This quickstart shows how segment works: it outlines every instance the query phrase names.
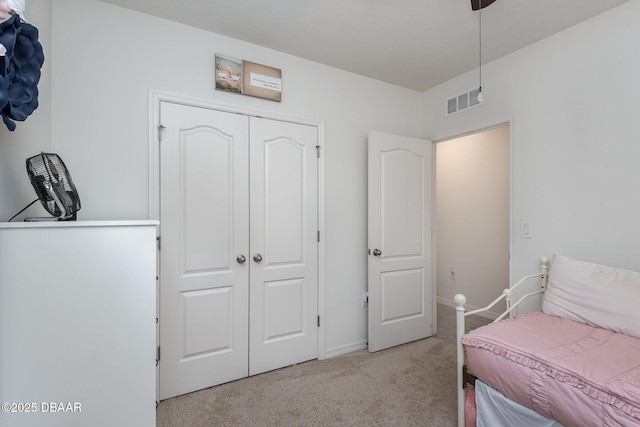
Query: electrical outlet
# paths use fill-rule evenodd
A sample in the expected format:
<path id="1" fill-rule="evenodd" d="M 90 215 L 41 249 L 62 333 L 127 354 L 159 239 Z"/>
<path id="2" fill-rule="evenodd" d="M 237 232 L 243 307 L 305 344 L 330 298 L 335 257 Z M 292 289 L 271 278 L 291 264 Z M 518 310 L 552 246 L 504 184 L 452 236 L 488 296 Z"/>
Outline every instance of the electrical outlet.
<path id="1" fill-rule="evenodd" d="M 362 295 L 362 307 L 364 308 L 368 307 L 368 292 L 364 292 Z"/>

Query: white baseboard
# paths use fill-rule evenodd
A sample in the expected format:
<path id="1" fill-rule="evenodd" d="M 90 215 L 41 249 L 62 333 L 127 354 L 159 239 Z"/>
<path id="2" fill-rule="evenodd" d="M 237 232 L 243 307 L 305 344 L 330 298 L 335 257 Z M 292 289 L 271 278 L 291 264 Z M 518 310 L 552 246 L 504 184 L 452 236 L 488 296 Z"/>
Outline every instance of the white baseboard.
<path id="1" fill-rule="evenodd" d="M 360 341 L 358 342 L 352 343 L 344 345 L 330 349 L 326 349 L 324 355 L 323 359 L 325 359 L 339 356 L 367 348 L 367 341 Z"/>
<path id="2" fill-rule="evenodd" d="M 344 345 L 325 350 L 323 357 L 320 359 L 326 359 L 339 356 L 367 348 L 367 340 L 363 341 L 360 341 Z M 478 316 L 492 320 L 495 320 L 501 313 L 489 311 L 476 314 Z M 457 304 L 452 300 L 446 299 L 441 297 L 437 297 L 437 303 L 450 307 L 455 308 Z M 474 310 L 478 308 L 470 305 L 466 305 L 467 311 Z"/>
<path id="3" fill-rule="evenodd" d="M 491 320 L 495 320 L 501 313 L 490 311 L 484 312 L 475 314 L 480 317 L 486 318 Z M 452 300 L 447 299 L 442 297 L 437 297 L 437 303 L 450 307 L 455 308 L 457 304 Z M 479 308 L 471 305 L 465 304 L 466 311 L 470 311 L 475 310 Z"/>

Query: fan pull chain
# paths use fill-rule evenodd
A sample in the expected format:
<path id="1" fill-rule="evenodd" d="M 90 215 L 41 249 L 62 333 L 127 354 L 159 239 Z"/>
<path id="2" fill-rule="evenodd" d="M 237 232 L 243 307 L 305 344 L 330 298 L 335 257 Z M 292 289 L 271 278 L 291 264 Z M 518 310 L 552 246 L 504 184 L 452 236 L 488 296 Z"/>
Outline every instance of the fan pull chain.
<path id="1" fill-rule="evenodd" d="M 482 0 L 479 0 L 479 11 L 478 9 L 479 16 L 479 90 L 477 99 L 479 103 L 483 101 L 482 84 L 482 16 L 481 18 L 482 12 Z"/>

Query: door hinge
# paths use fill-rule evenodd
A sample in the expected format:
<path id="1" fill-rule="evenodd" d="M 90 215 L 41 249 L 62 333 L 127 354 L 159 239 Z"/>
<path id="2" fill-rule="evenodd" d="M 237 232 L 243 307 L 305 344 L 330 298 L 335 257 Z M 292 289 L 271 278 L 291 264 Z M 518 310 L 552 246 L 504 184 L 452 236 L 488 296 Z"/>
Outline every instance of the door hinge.
<path id="1" fill-rule="evenodd" d="M 159 362 L 161 359 L 161 348 L 159 345 L 157 348 L 157 361 Z"/>
<path id="2" fill-rule="evenodd" d="M 318 314 L 317 319 L 317 326 L 320 327 L 320 317 Z"/>
<path id="3" fill-rule="evenodd" d="M 317 158 L 320 158 L 320 152 L 321 146 L 317 145 L 316 148 L 317 154 Z"/>
<path id="4" fill-rule="evenodd" d="M 320 232 L 318 229 L 317 234 L 317 242 L 320 242 Z"/>
<path id="5" fill-rule="evenodd" d="M 158 139 L 160 143 L 162 141 L 163 133 L 163 132 L 166 128 L 166 127 L 160 124 L 158 126 Z"/>
<path id="6" fill-rule="evenodd" d="M 158 236 L 156 237 L 157 243 L 157 250 L 159 251 L 161 248 L 161 241 L 160 236 Z"/>

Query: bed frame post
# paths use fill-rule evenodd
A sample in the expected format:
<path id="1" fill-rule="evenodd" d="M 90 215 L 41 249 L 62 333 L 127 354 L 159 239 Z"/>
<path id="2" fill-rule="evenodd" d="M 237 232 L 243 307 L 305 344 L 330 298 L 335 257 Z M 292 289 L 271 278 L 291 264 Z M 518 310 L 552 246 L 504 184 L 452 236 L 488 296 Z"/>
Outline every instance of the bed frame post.
<path id="1" fill-rule="evenodd" d="M 549 264 L 550 260 L 547 256 L 543 256 L 539 258 L 539 262 L 541 277 L 541 290 L 545 292 L 548 281 Z"/>
<path id="2" fill-rule="evenodd" d="M 458 427 L 464 427 L 465 423 L 464 404 L 465 397 L 463 373 L 464 359 L 464 354 L 463 345 L 461 341 L 465 333 L 465 309 L 466 297 L 461 294 L 457 294 L 453 297 L 456 304 L 456 335 L 457 357 L 457 397 Z"/>
<path id="3" fill-rule="evenodd" d="M 454 298 L 456 313 L 456 340 L 457 362 L 457 399 L 458 427 L 465 427 L 465 416 L 464 412 L 465 396 L 464 386 L 465 386 L 463 369 L 464 367 L 464 351 L 462 339 L 465 334 L 465 316 L 487 311 L 501 300 L 506 299 L 508 309 L 495 319 L 494 322 L 498 321 L 511 312 L 511 309 L 516 307 L 521 301 L 530 296 L 541 294 L 547 289 L 549 266 L 550 261 L 548 257 L 543 256 L 539 258 L 539 273 L 526 276 L 521 279 L 515 284 L 504 290 L 501 296 L 497 298 L 490 304 L 484 308 L 476 309 L 466 312 L 464 305 L 466 302 L 466 297 L 461 294 L 456 294 Z M 527 280 L 539 277 L 541 289 L 538 291 L 529 293 L 523 296 L 511 305 L 512 294 L 515 289 Z"/>

